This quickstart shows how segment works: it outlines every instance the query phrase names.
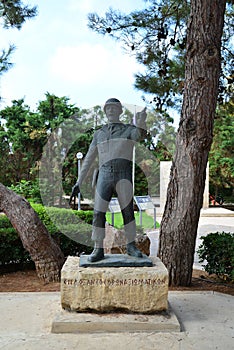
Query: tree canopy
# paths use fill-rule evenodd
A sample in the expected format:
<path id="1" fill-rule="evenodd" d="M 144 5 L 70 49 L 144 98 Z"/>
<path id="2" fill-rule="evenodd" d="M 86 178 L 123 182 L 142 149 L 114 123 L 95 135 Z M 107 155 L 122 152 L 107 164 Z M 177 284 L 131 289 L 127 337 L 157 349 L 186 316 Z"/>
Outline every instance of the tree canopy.
<path id="1" fill-rule="evenodd" d="M 43 147 L 47 141 L 51 133 L 61 124 L 63 120 L 67 119 L 73 115 L 79 113 L 80 109 L 69 102 L 69 98 L 65 97 L 58 97 L 50 93 L 46 93 L 45 100 L 39 102 L 37 110 L 34 112 L 31 111 L 29 106 L 24 103 L 24 99 L 16 100 L 12 101 L 12 105 L 6 107 L 0 111 L 0 116 L 3 122 L 3 125 L 0 131 L 0 138 L 4 141 L 1 145 L 2 151 L 6 163 L 1 162 L 3 167 L 1 173 L 4 177 L 4 182 L 2 178 L 1 180 L 4 184 L 15 183 L 22 179 L 29 180 L 34 178 L 36 169 L 38 169 L 38 162 L 42 155 Z"/>
<path id="2" fill-rule="evenodd" d="M 18 0 L 0 0 L 0 12 L 1 24 L 4 29 L 15 28 L 20 30 L 25 21 L 36 16 L 37 14 L 37 7 L 35 6 L 31 7 L 27 5 L 25 5 L 22 1 Z M 15 45 L 11 45 L 6 49 L 2 49 L 0 56 L 0 75 L 7 71 L 11 68 L 12 64 L 9 60 L 12 53 L 15 49 Z"/>
<path id="3" fill-rule="evenodd" d="M 88 27 L 102 35 L 108 35 L 122 43 L 125 51 L 131 55 L 134 55 L 137 61 L 145 67 L 145 73 L 136 73 L 135 87 L 146 93 L 145 100 L 150 93 L 150 102 L 154 104 L 157 109 L 161 111 L 165 108 L 170 107 L 176 107 L 180 106 L 182 96 L 184 87 L 184 74 L 185 50 L 187 38 L 186 30 L 188 17 L 190 12 L 190 1 L 180 0 L 146 0 L 144 9 L 125 14 L 120 11 L 110 8 L 103 18 L 96 13 L 90 13 L 88 17 Z M 224 32 L 222 40 L 222 67 L 220 79 L 219 96 L 219 101 L 222 102 L 229 89 L 230 84 L 234 82 L 233 58 L 233 54 L 232 50 L 233 44 L 234 21 L 232 0 L 226 8 L 225 23 Z"/>
<path id="4" fill-rule="evenodd" d="M 168 108 L 180 108 L 184 89 L 185 60 L 187 36 L 187 23 L 190 11 L 190 1 L 180 0 L 168 0 L 164 1 L 158 0 L 145 0 L 145 9 L 133 11 L 127 14 L 115 9 L 111 8 L 102 17 L 97 13 L 89 13 L 88 18 L 88 25 L 90 29 L 104 36 L 109 36 L 121 43 L 126 54 L 133 55 L 144 68 L 144 73 L 135 73 L 135 87 L 143 91 L 145 101 L 152 103 L 161 119 L 167 115 Z M 233 175 L 232 158 L 230 151 L 230 138 L 223 139 L 233 128 L 230 118 L 230 112 L 233 102 L 234 62 L 233 45 L 234 23 L 234 14 L 233 1 L 227 1 L 221 47 L 221 67 L 217 100 L 220 107 L 214 121 L 214 142 L 209 156 L 210 168 L 211 190 L 222 191 L 223 187 L 232 187 L 231 179 Z M 220 111 L 223 110 L 221 118 Z"/>
<path id="5" fill-rule="evenodd" d="M 68 97 L 59 97 L 47 92 L 44 99 L 38 102 L 36 110 L 32 110 L 23 100 L 25 99 L 13 100 L 11 105 L 0 110 L 0 116 L 2 123 L 0 130 L 1 147 L 0 172 L 0 182 L 6 185 L 20 186 L 21 190 L 25 180 L 29 184 L 37 179 L 43 153 L 48 151 L 48 157 L 44 157 L 44 163 L 48 160 L 48 164 L 44 166 L 45 171 L 53 168 L 54 175 L 62 172 L 63 189 L 68 195 L 77 179 L 77 165 L 76 152 L 81 152 L 85 155 L 92 140 L 94 131 L 106 122 L 102 106 L 95 106 L 90 109 L 83 109 L 71 104 Z M 140 166 L 136 167 L 136 193 L 147 193 L 146 173 L 154 184 L 152 189 L 154 195 L 159 193 L 159 181 L 153 181 L 154 174 L 159 174 L 159 160 L 171 160 L 175 142 L 175 130 L 172 124 L 172 119 L 166 113 L 162 115 L 152 110 L 148 110 L 147 126 L 148 134 L 140 148 L 141 159 L 137 159 Z M 134 114 L 125 107 L 121 120 L 125 123 L 132 123 Z M 84 194 L 91 195 L 91 190 L 89 185 L 92 181 L 92 173 L 89 173 L 89 180 L 83 187 Z M 45 179 L 53 175 L 45 174 Z M 53 204 L 53 193 L 50 198 Z M 46 188 L 48 183 L 46 179 Z"/>
<path id="6" fill-rule="evenodd" d="M 224 195 L 234 188 L 234 159 L 233 155 L 234 143 L 234 136 L 233 132 L 234 128 L 234 97 L 232 96 L 229 102 L 225 103 L 219 107 L 215 116 L 214 125 L 214 134 L 213 141 L 211 149 L 209 156 L 210 172 L 210 191 L 215 195 L 221 194 Z M 230 195 L 233 193 L 229 193 Z"/>

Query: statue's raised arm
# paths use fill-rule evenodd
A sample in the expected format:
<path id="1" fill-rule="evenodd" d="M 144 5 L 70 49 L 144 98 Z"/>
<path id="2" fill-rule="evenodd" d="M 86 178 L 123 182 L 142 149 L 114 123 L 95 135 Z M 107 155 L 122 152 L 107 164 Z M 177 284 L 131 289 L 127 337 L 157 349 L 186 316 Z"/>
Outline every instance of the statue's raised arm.
<path id="1" fill-rule="evenodd" d="M 141 128 L 146 130 L 146 120 L 147 116 L 146 109 L 148 108 L 144 107 L 145 108 L 141 111 L 136 113 L 136 125 Z"/>
<path id="2" fill-rule="evenodd" d="M 147 107 L 143 107 L 145 108 L 141 111 L 137 113 L 137 118 L 141 119 L 140 120 L 140 121 L 145 122 L 147 117 L 147 115 L 146 111 Z"/>

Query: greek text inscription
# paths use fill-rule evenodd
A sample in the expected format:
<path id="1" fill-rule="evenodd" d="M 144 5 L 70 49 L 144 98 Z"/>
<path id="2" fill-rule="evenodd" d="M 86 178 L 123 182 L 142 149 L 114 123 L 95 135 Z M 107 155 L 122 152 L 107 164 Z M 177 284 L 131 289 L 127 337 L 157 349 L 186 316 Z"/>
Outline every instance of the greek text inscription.
<path id="1" fill-rule="evenodd" d="M 142 286 L 146 285 L 154 287 L 161 286 L 166 284 L 166 280 L 158 278 L 154 279 L 86 279 L 82 278 L 84 279 L 64 279 L 63 283 L 66 285 L 71 286 L 108 286 L 112 287 L 117 286 Z"/>

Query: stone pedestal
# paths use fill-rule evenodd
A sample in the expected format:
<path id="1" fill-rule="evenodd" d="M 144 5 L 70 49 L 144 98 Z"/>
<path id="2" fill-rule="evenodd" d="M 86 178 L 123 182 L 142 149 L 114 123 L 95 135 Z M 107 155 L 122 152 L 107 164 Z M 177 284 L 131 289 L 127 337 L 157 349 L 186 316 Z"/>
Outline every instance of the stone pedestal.
<path id="1" fill-rule="evenodd" d="M 63 308 L 67 310 L 79 312 L 95 311 L 101 313 L 115 311 L 122 311 L 131 313 L 135 312 L 144 314 L 157 312 L 167 310 L 168 306 L 168 274 L 167 270 L 159 258 L 153 257 L 153 267 L 107 267 L 103 268 L 99 267 L 79 267 L 79 257 L 68 257 L 61 272 L 61 303 Z"/>

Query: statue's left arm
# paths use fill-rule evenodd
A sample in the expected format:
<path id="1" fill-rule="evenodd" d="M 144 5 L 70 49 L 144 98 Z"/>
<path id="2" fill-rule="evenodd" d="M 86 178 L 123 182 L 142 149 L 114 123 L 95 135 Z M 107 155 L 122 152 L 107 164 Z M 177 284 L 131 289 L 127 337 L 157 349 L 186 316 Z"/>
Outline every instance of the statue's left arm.
<path id="1" fill-rule="evenodd" d="M 72 191 L 69 202 L 70 204 L 74 198 L 80 193 L 80 189 L 81 185 L 87 174 L 89 169 L 97 155 L 97 146 L 96 133 L 95 133 L 91 144 L 89 147 L 89 149 L 87 155 L 86 155 L 82 165 L 78 180 L 77 181 L 75 185 L 73 186 Z"/>

